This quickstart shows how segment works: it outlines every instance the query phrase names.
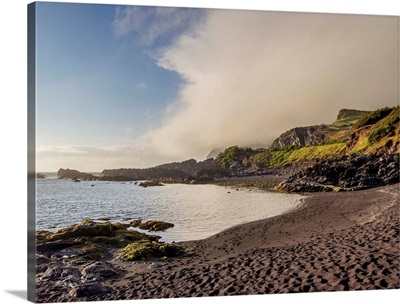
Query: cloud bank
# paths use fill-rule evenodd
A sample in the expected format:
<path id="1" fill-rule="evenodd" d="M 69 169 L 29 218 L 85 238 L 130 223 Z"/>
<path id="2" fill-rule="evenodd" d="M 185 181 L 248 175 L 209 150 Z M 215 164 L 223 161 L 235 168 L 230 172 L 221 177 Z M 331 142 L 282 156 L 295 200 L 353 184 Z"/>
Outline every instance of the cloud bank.
<path id="1" fill-rule="evenodd" d="M 126 7 L 117 9 L 114 24 L 116 35 L 129 37 L 129 32 L 137 35 L 143 45 L 152 45 L 152 53 L 159 67 L 178 73 L 185 82 L 180 88 L 177 100 L 167 106 L 160 128 L 150 130 L 133 142 L 105 147 L 43 147 L 38 151 L 41 167 L 46 168 L 72 165 L 79 170 L 100 170 L 104 168 L 137 167 L 146 167 L 172 161 L 179 161 L 193 157 L 202 161 L 212 148 L 223 148 L 233 145 L 266 147 L 280 134 L 293 127 L 333 122 L 339 110 L 343 108 L 370 110 L 398 104 L 398 17 L 293 13 L 223 10 L 182 10 L 174 8 L 148 8 Z"/>
<path id="2" fill-rule="evenodd" d="M 288 129 L 298 126 L 333 122 L 341 108 L 352 108 L 370 110 L 398 103 L 398 22 L 396 17 L 259 12 L 255 11 L 232 11 L 210 10 L 205 22 L 192 31 L 181 35 L 174 44 L 160 51 L 158 58 L 158 66 L 179 73 L 187 83 L 179 91 L 179 99 L 167 109 L 162 127 L 149 132 L 143 137 L 155 151 L 163 151 L 163 155 L 179 159 L 190 157 L 204 158 L 211 149 L 233 145 L 268 146 L 272 140 Z"/>

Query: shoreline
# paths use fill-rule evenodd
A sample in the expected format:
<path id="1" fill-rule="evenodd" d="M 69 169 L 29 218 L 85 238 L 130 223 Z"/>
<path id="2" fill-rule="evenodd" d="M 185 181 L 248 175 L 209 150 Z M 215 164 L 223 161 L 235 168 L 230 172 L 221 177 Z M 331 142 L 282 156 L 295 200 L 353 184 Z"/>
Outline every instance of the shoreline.
<path id="1" fill-rule="evenodd" d="M 124 262 L 111 257 L 105 261 L 120 270 L 120 275 L 112 279 L 101 281 L 111 291 L 106 293 L 77 298 L 62 290 L 51 291 L 55 282 L 43 282 L 38 285 L 38 302 L 59 301 L 77 301 L 135 299 L 148 299 L 178 297 L 261 294 L 318 291 L 389 289 L 399 288 L 399 204 L 398 200 L 399 184 L 355 192 L 325 193 L 313 193 L 307 196 L 299 206 L 279 216 L 234 226 L 206 239 L 176 243 L 191 251 L 192 253 L 166 261 L 150 260 L 144 263 Z"/>

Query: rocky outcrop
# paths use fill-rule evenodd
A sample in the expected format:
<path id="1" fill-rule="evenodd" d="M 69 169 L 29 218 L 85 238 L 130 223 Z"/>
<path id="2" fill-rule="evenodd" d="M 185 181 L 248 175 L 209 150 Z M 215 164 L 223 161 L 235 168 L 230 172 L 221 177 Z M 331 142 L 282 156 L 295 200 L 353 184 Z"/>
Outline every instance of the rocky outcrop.
<path id="1" fill-rule="evenodd" d="M 337 115 L 337 119 L 333 124 L 329 125 L 322 124 L 313 126 L 299 127 L 294 128 L 282 134 L 272 142 L 271 147 L 279 149 L 290 146 L 304 146 L 308 145 L 315 146 L 334 139 L 336 140 L 340 137 L 345 137 L 349 132 L 351 128 L 357 121 L 359 119 L 369 113 L 369 111 L 365 111 L 350 109 L 341 109 Z"/>
<path id="2" fill-rule="evenodd" d="M 162 183 L 156 180 L 152 181 L 147 181 L 139 183 L 138 185 L 142 187 L 148 187 L 161 186 L 165 186 Z"/>
<path id="3" fill-rule="evenodd" d="M 277 185 L 276 189 L 288 192 L 316 192 L 339 191 L 351 191 L 371 188 L 393 184 L 399 182 L 399 153 L 395 151 L 389 151 L 385 152 L 379 152 L 362 155 L 357 155 L 353 154 L 349 156 L 345 155 L 337 159 L 318 162 L 313 166 L 306 168 L 291 176 L 285 181 Z"/>
<path id="4" fill-rule="evenodd" d="M 140 229 L 152 231 L 164 231 L 170 228 L 174 227 L 174 224 L 160 221 L 156 221 L 150 220 L 149 221 L 142 223 L 141 222 L 138 226 Z"/>
<path id="5" fill-rule="evenodd" d="M 108 280 L 113 280 L 126 271 L 109 262 L 117 259 L 128 261 L 144 260 L 150 258 L 154 261 L 165 263 L 165 259 L 186 253 L 180 245 L 159 242 L 160 236 L 149 235 L 132 230 L 128 230 L 129 224 L 104 222 L 98 222 L 87 220 L 53 232 L 47 231 L 36 231 L 37 244 L 36 265 L 36 281 L 38 290 L 45 290 L 49 288 L 56 288 L 76 298 L 84 298 L 107 293 L 111 291 Z M 158 225 L 173 225 L 165 222 L 148 222 L 148 224 Z"/>
<path id="6" fill-rule="evenodd" d="M 82 180 L 96 180 L 99 178 L 89 173 L 79 172 L 81 171 L 70 169 L 64 169 L 60 168 L 57 173 L 57 176 L 62 179 Z"/>
<path id="7" fill-rule="evenodd" d="M 302 146 L 311 145 L 315 146 L 321 144 L 321 143 L 330 139 L 329 133 L 338 131 L 339 129 L 325 125 L 315 125 L 317 126 L 301 127 L 294 128 L 284 133 L 274 140 L 270 147 L 281 149 L 280 148 L 291 146 Z"/>

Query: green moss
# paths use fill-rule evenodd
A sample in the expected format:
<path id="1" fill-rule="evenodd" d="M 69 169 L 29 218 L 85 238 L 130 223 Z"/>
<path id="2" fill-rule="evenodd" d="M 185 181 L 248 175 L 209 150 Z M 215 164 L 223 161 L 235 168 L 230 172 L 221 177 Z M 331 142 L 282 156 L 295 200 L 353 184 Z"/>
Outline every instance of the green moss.
<path id="1" fill-rule="evenodd" d="M 243 158 L 252 156 L 255 152 L 255 150 L 249 147 L 243 147 L 233 146 L 226 149 L 218 155 L 216 159 L 220 167 L 228 169 L 231 163 L 235 161 L 238 161 Z"/>
<path id="2" fill-rule="evenodd" d="M 83 249 L 83 253 L 80 256 L 85 259 L 90 260 L 98 260 L 102 258 L 103 256 L 103 250 L 102 246 L 95 244 L 92 244 L 85 246 L 81 249 Z"/>
<path id="3" fill-rule="evenodd" d="M 138 226 L 140 229 L 152 231 L 163 231 L 168 229 L 174 227 L 174 224 L 160 221 L 155 221 L 151 220 L 144 223 L 142 223 Z"/>
<path id="4" fill-rule="evenodd" d="M 389 115 L 382 119 L 374 125 L 368 133 L 368 139 L 370 143 L 372 143 L 388 135 L 397 128 L 398 128 L 399 116 L 399 107 L 395 107 L 397 108 L 393 108 Z"/>
<path id="5" fill-rule="evenodd" d="M 142 240 L 140 241 L 129 244 L 124 248 L 120 250 L 119 258 L 126 261 L 133 261 L 142 260 L 151 257 L 156 257 L 160 258 L 165 257 L 171 257 L 176 256 L 183 253 L 185 251 L 180 247 L 174 244 L 151 242 Z"/>
<path id="6" fill-rule="evenodd" d="M 70 226 L 59 230 L 50 236 L 50 239 L 55 240 L 73 238 L 80 237 L 109 236 L 113 236 L 113 226 L 108 222 L 103 223 L 99 222 L 95 222 L 91 220 L 86 220 L 82 222 L 77 224 L 75 224 Z"/>
<path id="7" fill-rule="evenodd" d="M 124 238 L 118 237 L 111 237 L 97 236 L 99 237 L 95 237 L 92 239 L 93 243 L 99 244 L 100 245 L 106 248 L 108 247 L 117 248 L 121 248 L 127 246 L 131 241 Z"/>
<path id="8" fill-rule="evenodd" d="M 284 150 L 273 151 L 271 154 L 271 161 L 270 165 L 273 167 L 279 167 L 291 163 L 305 160 L 326 159 L 337 156 L 341 153 L 343 153 L 346 147 L 346 143 L 336 143 L 334 144 L 323 145 L 317 146 L 310 146 L 300 147 L 295 149 L 289 150 L 288 149 Z"/>
<path id="9" fill-rule="evenodd" d="M 332 124 L 332 126 L 339 127 L 345 127 L 352 126 L 357 123 L 358 120 L 362 118 L 370 112 L 368 111 L 363 111 L 351 109 L 343 109 L 339 111 L 338 119 Z"/>
<path id="10" fill-rule="evenodd" d="M 38 230 L 40 231 L 36 231 L 36 238 L 38 243 L 41 243 L 48 240 L 49 239 L 50 239 L 53 234 L 52 232 L 43 230 Z"/>
<path id="11" fill-rule="evenodd" d="M 133 227 L 137 227 L 141 224 L 141 220 L 132 220 L 130 223 L 131 226 Z"/>
<path id="12" fill-rule="evenodd" d="M 112 226 L 113 230 L 127 229 L 127 228 L 131 226 L 130 224 L 126 224 L 118 222 L 114 223 L 112 223 Z"/>
<path id="13" fill-rule="evenodd" d="M 158 246 L 157 243 L 153 243 L 148 241 L 139 241 L 127 245 L 126 247 L 121 250 L 119 255 L 120 259 L 127 261 L 134 261 L 147 258 L 153 256 L 157 253 Z"/>

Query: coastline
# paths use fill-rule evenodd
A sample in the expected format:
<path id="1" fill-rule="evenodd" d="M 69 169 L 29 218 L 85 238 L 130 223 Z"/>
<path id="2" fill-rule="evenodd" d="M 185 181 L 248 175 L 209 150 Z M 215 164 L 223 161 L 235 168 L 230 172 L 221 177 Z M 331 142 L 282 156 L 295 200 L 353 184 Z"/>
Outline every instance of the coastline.
<path id="1" fill-rule="evenodd" d="M 325 193 L 315 193 L 308 195 L 300 205 L 284 214 L 271 218 L 243 224 L 227 229 L 208 238 L 201 240 L 176 243 L 190 250 L 191 254 L 185 256 L 171 259 L 167 262 L 151 261 L 144 263 L 123 262 L 116 259 L 107 259 L 108 263 L 121 270 L 120 275 L 110 280 L 106 280 L 101 283 L 112 290 L 107 293 L 77 298 L 59 290 L 51 291 L 55 282 L 44 282 L 38 285 L 38 302 L 107 300 L 229 295 L 240 295 L 318 291 L 362 290 L 399 288 L 399 207 L 398 202 L 399 184 L 355 192 Z"/>

